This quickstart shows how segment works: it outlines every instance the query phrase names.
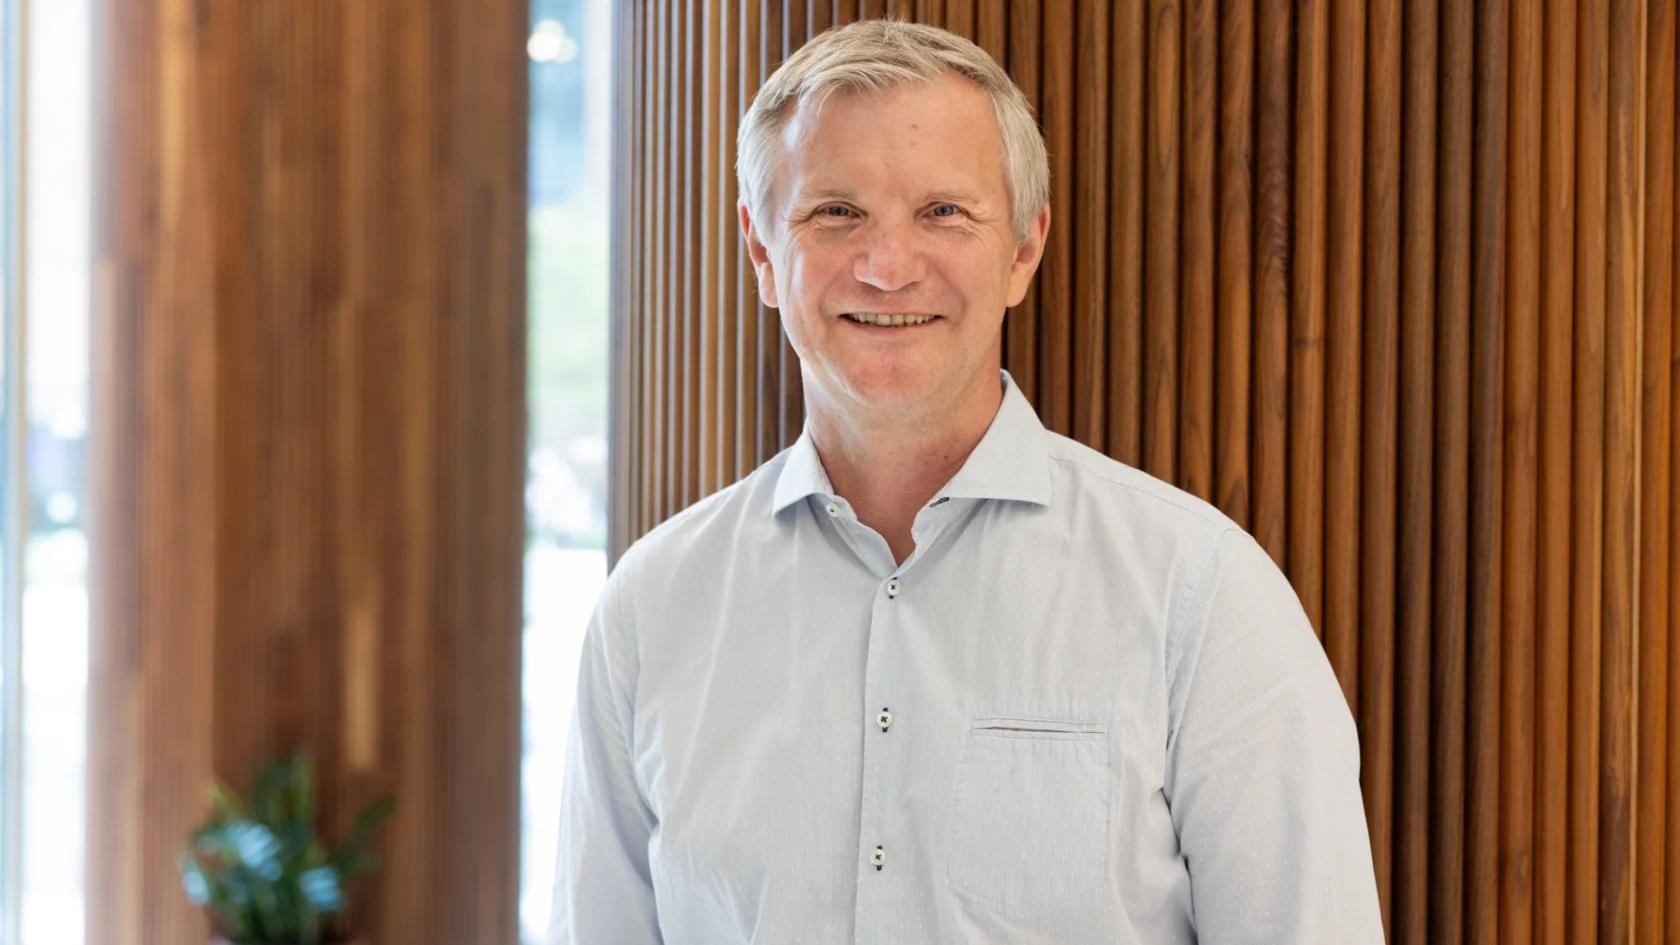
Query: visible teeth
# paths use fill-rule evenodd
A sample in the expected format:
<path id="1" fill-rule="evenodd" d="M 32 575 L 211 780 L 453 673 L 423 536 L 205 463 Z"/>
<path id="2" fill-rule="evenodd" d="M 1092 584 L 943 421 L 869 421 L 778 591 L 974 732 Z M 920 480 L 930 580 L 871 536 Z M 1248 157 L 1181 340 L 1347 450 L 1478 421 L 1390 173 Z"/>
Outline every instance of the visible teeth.
<path id="1" fill-rule="evenodd" d="M 865 313 L 848 313 L 846 317 L 856 322 L 884 327 L 899 327 L 919 325 L 932 320 L 936 316 L 916 315 Z"/>

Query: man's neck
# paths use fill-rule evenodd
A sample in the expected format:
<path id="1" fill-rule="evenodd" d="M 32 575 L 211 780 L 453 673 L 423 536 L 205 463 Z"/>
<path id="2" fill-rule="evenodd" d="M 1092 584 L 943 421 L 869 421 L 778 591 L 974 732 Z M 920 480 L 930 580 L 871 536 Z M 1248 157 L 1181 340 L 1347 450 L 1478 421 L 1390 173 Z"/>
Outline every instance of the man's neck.
<path id="1" fill-rule="evenodd" d="M 884 536 L 897 562 L 902 563 L 915 548 L 911 530 L 916 515 L 959 471 L 992 423 L 1002 402 L 1002 388 L 993 375 L 993 382 L 981 385 L 948 406 L 933 405 L 919 413 L 894 412 L 891 416 L 835 408 L 814 391 L 807 391 L 811 437 L 836 494 L 847 499 L 862 523 Z"/>

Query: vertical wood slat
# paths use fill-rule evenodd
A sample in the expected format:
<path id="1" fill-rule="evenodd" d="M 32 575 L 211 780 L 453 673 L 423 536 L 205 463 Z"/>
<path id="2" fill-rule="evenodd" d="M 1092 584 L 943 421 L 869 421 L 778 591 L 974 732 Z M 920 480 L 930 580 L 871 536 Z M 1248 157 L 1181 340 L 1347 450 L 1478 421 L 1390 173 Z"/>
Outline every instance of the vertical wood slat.
<path id="1" fill-rule="evenodd" d="M 1052 220 L 1045 251 L 1036 278 L 1041 315 L 1036 324 L 1037 363 L 1035 376 L 1044 379 L 1035 402 L 1045 427 L 1063 435 L 1072 435 L 1073 323 L 1073 235 L 1080 221 L 1074 216 L 1075 166 L 1074 124 L 1076 119 L 1074 68 L 1077 57 L 1074 11 L 1071 4 L 1050 2 L 1043 7 L 1041 46 L 1073 53 L 1041 57 L 1043 90 L 1039 113 L 1050 161 Z"/>
<path id="2" fill-rule="evenodd" d="M 1501 593 L 1503 618 L 1500 741 L 1499 942 L 1511 945 L 1533 941 L 1534 833 L 1536 710 L 1536 572 L 1539 437 L 1541 192 L 1540 188 L 1542 20 L 1540 9 L 1532 4 L 1511 4 L 1508 60 L 1510 71 L 1506 287 L 1504 486 Z"/>
<path id="3" fill-rule="evenodd" d="M 1501 714 L 1501 526 L 1504 440 L 1503 367 L 1505 344 L 1505 256 L 1508 64 L 1508 0 L 1480 0 L 1475 11 L 1475 57 L 1473 101 L 1472 248 L 1468 457 L 1467 718 L 1468 730 L 1465 921 L 1464 936 L 1470 942 L 1498 941 Z"/>
<path id="4" fill-rule="evenodd" d="M 1148 22 L 1147 0 L 1122 0 L 1116 5 L 1113 28 L 1111 139 L 1114 147 L 1109 159 L 1111 214 L 1110 222 L 1108 375 L 1109 379 L 1107 449 L 1116 459 L 1134 466 L 1141 466 L 1143 381 L 1144 251 L 1146 132 L 1145 104 Z"/>
<path id="5" fill-rule="evenodd" d="M 1555 64 L 1543 74 L 1541 253 L 1541 366 L 1539 504 L 1537 511 L 1538 600 L 1536 703 L 1534 933 L 1538 945 L 1560 945 L 1568 940 L 1570 801 L 1571 696 L 1573 509 L 1573 354 L 1576 68 L 1576 4 L 1570 0 L 1547 0 L 1543 42 L 1546 61 Z"/>
<path id="6" fill-rule="evenodd" d="M 1400 409 L 1398 423 L 1398 459 L 1396 603 L 1396 689 L 1399 695 L 1396 717 L 1396 819 L 1393 941 L 1398 945 L 1430 942 L 1432 779 L 1433 635 L 1431 581 L 1433 573 L 1434 443 L 1433 437 L 1436 282 L 1435 256 L 1437 187 L 1439 12 L 1436 0 L 1406 3 L 1402 121 L 1400 365 Z"/>
<path id="7" fill-rule="evenodd" d="M 1074 437 L 1100 451 L 1105 445 L 1108 328 L 1110 323 L 1105 268 L 1109 254 L 1109 110 L 1110 82 L 1089 80 L 1078 84 L 1077 119 L 1078 149 L 1075 162 L 1076 188 L 1080 196 L 1074 236 L 1074 303 L 1070 311 L 1072 375 L 1072 427 Z M 1081 4 L 1078 9 L 1077 74 L 1107 78 L 1110 69 L 1111 9 L 1108 4 Z"/>
<path id="8" fill-rule="evenodd" d="M 1574 358 L 1571 613 L 1568 880 L 1567 941 L 1589 940 L 1597 934 L 1599 885 L 1600 723 L 1605 417 L 1605 240 L 1609 10 L 1606 4 L 1584 4 L 1578 26 L 1576 152 Z"/>
<path id="9" fill-rule="evenodd" d="M 1367 85 L 1363 211 L 1363 265 L 1361 294 L 1364 322 L 1360 375 L 1362 391 L 1358 597 L 1358 717 L 1362 750 L 1362 783 L 1386 935 L 1392 940 L 1395 848 L 1395 742 L 1397 493 L 1399 394 L 1399 343 L 1402 85 L 1402 4 L 1397 0 L 1373 0 L 1368 13 L 1365 68 Z"/>
<path id="10" fill-rule="evenodd" d="M 1610 5 L 1606 158 L 1604 298 L 1604 383 L 1602 691 L 1599 833 L 1600 873 L 1598 932 L 1601 941 L 1628 943 L 1633 926 L 1634 688 L 1638 473 L 1639 386 L 1638 181 L 1640 162 L 1639 84 L 1643 76 L 1643 5 L 1630 0 L 1615 0 Z"/>
<path id="11" fill-rule="evenodd" d="M 1215 417 L 1215 504 L 1238 525 L 1247 528 L 1250 517 L 1250 403 L 1253 315 L 1254 140 L 1255 90 L 1255 12 L 1253 0 L 1236 0 L 1220 10 L 1219 244 L 1216 254 L 1219 268 L 1218 321 L 1216 326 Z"/>
<path id="12" fill-rule="evenodd" d="M 1291 159 L 1291 5 L 1285 0 L 1259 0 L 1258 36 L 1257 195 L 1255 214 L 1254 390 L 1251 420 L 1254 426 L 1252 461 L 1252 535 L 1280 567 L 1287 562 L 1286 510 L 1289 403 Z"/>
<path id="13" fill-rule="evenodd" d="M 1178 442 L 1178 485 L 1206 502 L 1214 500 L 1214 402 L 1217 199 L 1216 152 L 1218 121 L 1219 12 L 1215 0 L 1188 0 L 1183 13 L 1182 150 L 1181 300 L 1180 390 Z"/>
<path id="14" fill-rule="evenodd" d="M 1289 321 L 1288 556 L 1287 573 L 1316 632 L 1323 637 L 1324 438 L 1326 245 L 1328 154 L 1329 1 L 1307 0 L 1297 3 L 1297 23 L 1291 296 Z"/>
<path id="15" fill-rule="evenodd" d="M 1471 343 L 1473 104 L 1474 20 L 1470 4 L 1448 2 L 1441 7 L 1440 163 L 1437 218 L 1439 223 L 1436 357 L 1434 619 L 1433 827 L 1431 833 L 1431 942 L 1455 945 L 1464 940 L 1464 896 L 1469 877 L 1465 866 L 1467 655 L 1467 501 L 1469 485 L 1469 351 Z"/>
<path id="16" fill-rule="evenodd" d="M 1029 107 L 1042 124 L 1043 116 L 1040 98 L 1041 79 L 1042 5 L 1040 0 L 1017 0 L 1006 5 L 1009 15 L 1007 64 Z M 1035 279 L 1022 301 L 1007 313 L 1004 325 L 1004 355 L 1006 368 L 1029 400 L 1038 404 L 1038 304 L 1042 281 Z M 1058 221 L 1052 219 L 1052 230 L 1062 228 Z"/>
<path id="17" fill-rule="evenodd" d="M 850 0 L 828 4 L 760 1 L 721 6 L 718 56 L 745 27 L 770 44 L 737 87 L 703 73 L 692 91 L 681 56 L 653 68 L 650 91 L 676 106 L 649 128 L 678 150 L 666 164 L 641 141 L 666 189 L 637 206 L 661 253 L 632 268 L 663 315 L 614 336 L 654 347 L 620 397 L 657 389 L 663 401 L 630 428 L 640 457 L 620 465 L 641 490 L 618 516 L 639 530 L 751 469 L 798 433 L 800 380 L 772 309 L 732 325 L 727 313 L 751 288 L 728 231 L 707 231 L 689 269 L 690 222 L 656 216 L 659 207 L 724 206 L 729 144 L 706 154 L 701 196 L 682 178 L 684 133 L 725 135 L 732 119 L 706 99 L 724 95 L 741 110 L 768 71 L 812 34 L 863 15 L 941 21 L 1006 62 L 1036 109 L 1053 157 L 1053 224 L 1044 263 L 1027 300 L 1006 317 L 1005 362 L 1049 425 L 1212 500 L 1247 528 L 1291 575 L 1359 722 L 1367 819 L 1392 941 L 1558 941 L 1635 931 L 1642 942 L 1668 921 L 1669 849 L 1630 825 L 1668 826 L 1669 732 L 1668 535 L 1650 522 L 1672 512 L 1670 476 L 1673 330 L 1649 311 L 1675 309 L 1653 257 L 1672 255 L 1672 12 L 1666 3 L 1437 3 L 1130 0 L 1110 5 L 1019 0 Z M 702 64 L 712 52 L 711 12 L 694 2 L 701 16 Z M 687 43 L 684 21 L 667 15 L 668 42 Z M 690 309 L 689 278 L 717 308 Z"/>
<path id="18" fill-rule="evenodd" d="M 1182 27 L 1182 9 L 1175 0 L 1149 0 L 1148 71 L 1146 82 L 1145 255 L 1141 469 L 1168 482 L 1177 482 L 1179 286 L 1180 143 Z"/>
<path id="19" fill-rule="evenodd" d="M 1633 821 L 1637 824 L 1633 924 L 1638 945 L 1660 945 L 1664 940 L 1664 914 L 1680 905 L 1666 898 L 1669 776 L 1670 610 L 1673 605 L 1670 578 L 1670 547 L 1673 354 L 1674 163 L 1676 18 L 1672 1 L 1651 5 L 1645 39 L 1647 70 L 1645 171 L 1642 183 L 1644 240 L 1640 319 L 1642 326 L 1640 378 L 1641 438 L 1637 651 L 1637 795 Z"/>
<path id="20" fill-rule="evenodd" d="M 1334 4 L 1331 10 L 1327 203 L 1325 377 L 1323 579 L 1323 622 L 1325 648 L 1349 705 L 1357 711 L 1359 700 L 1360 490 L 1361 410 L 1363 213 L 1365 122 L 1366 23 L 1364 3 Z"/>

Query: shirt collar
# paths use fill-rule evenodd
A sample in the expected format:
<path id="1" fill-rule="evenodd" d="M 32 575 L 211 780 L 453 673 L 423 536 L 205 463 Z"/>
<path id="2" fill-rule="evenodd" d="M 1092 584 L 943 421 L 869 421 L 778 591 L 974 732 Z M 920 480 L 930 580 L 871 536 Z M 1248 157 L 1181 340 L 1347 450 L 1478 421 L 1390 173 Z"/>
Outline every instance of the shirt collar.
<path id="1" fill-rule="evenodd" d="M 1004 388 L 1003 401 L 987 432 L 957 473 L 935 498 L 1002 499 L 1049 505 L 1051 490 L 1048 447 L 1044 428 L 1035 411 L 1006 371 L 1000 373 Z M 832 486 L 806 428 L 790 449 L 778 477 L 774 495 L 773 514 L 811 495 L 833 495 Z"/>

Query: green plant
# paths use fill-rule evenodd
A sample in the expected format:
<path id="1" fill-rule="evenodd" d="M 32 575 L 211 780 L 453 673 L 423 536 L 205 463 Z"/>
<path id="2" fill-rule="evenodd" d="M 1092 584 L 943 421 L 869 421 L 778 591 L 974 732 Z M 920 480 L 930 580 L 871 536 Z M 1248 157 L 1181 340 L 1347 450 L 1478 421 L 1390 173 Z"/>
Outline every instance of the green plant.
<path id="1" fill-rule="evenodd" d="M 395 807 L 389 794 L 360 811 L 344 841 L 330 850 L 315 834 L 316 797 L 312 766 L 302 753 L 287 763 L 258 765 L 249 804 L 226 784 L 216 780 L 206 787 L 206 800 L 212 810 L 207 820 L 189 835 L 188 846 L 179 856 L 183 887 L 194 904 L 208 910 L 217 933 L 233 942 L 249 945 L 318 945 L 331 930 L 332 918 L 348 909 L 342 884 L 351 877 L 372 868 L 377 863 L 366 847 L 374 831 Z"/>

